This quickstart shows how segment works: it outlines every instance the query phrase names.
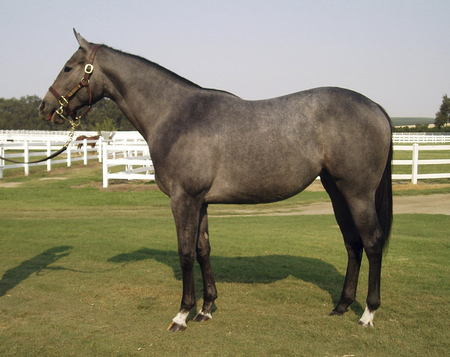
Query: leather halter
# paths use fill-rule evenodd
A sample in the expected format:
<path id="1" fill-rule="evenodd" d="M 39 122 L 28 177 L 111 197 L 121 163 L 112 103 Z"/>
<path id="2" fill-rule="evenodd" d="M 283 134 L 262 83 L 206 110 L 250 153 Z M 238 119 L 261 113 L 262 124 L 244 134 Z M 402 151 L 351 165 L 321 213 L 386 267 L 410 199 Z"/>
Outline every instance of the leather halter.
<path id="1" fill-rule="evenodd" d="M 101 45 L 95 45 L 92 51 L 91 56 L 89 62 L 85 66 L 85 72 L 84 76 L 78 84 L 65 96 L 60 95 L 52 86 L 48 90 L 55 96 L 58 101 L 60 105 L 59 109 L 55 111 L 60 117 L 67 120 L 72 123 L 74 123 L 79 120 L 88 112 L 91 107 L 92 101 L 92 94 L 90 86 L 90 77 L 94 69 L 93 63 L 98 49 Z M 74 97 L 77 92 L 82 88 L 86 88 L 89 95 L 89 103 L 88 105 L 81 115 L 77 117 L 70 108 L 69 105 L 70 100 Z M 64 114 L 64 110 L 71 118 L 72 119 L 68 119 Z"/>
<path id="2" fill-rule="evenodd" d="M 88 112 L 91 107 L 92 101 L 92 93 L 90 87 L 90 77 L 94 69 L 93 63 L 98 49 L 101 45 L 94 45 L 89 62 L 85 66 L 85 73 L 79 84 L 65 96 L 61 96 L 52 86 L 49 90 L 57 99 L 60 105 L 60 108 L 54 112 L 64 119 L 69 121 L 72 127 L 69 135 L 69 139 L 61 149 L 47 157 L 39 160 L 27 162 L 22 162 L 5 158 L 0 156 L 0 159 L 8 162 L 24 164 L 29 164 L 42 162 L 54 158 L 66 150 L 71 142 L 76 128 L 80 124 L 79 120 Z M 81 88 L 85 88 L 89 94 L 89 104 L 80 116 L 77 117 L 69 107 L 69 101 Z M 64 110 L 72 118 L 70 119 L 64 116 Z"/>

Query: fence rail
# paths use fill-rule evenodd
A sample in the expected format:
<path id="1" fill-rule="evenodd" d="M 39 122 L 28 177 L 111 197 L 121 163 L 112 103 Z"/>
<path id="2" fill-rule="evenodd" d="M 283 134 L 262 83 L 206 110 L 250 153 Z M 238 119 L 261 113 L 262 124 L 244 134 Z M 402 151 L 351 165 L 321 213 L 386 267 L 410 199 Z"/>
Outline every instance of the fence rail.
<path id="1" fill-rule="evenodd" d="M 429 143 L 436 144 L 441 143 L 445 144 L 446 143 L 450 143 L 450 134 L 446 133 L 393 133 L 393 143 Z"/>

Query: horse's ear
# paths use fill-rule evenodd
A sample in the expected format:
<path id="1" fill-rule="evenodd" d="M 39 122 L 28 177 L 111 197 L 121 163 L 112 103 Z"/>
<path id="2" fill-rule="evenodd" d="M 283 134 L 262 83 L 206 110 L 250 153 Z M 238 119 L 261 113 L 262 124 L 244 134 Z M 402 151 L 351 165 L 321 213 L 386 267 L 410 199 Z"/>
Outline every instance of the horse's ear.
<path id="1" fill-rule="evenodd" d="M 89 42 L 83 38 L 80 34 L 76 32 L 75 27 L 73 30 L 76 38 L 81 48 L 88 49 L 90 46 Z"/>

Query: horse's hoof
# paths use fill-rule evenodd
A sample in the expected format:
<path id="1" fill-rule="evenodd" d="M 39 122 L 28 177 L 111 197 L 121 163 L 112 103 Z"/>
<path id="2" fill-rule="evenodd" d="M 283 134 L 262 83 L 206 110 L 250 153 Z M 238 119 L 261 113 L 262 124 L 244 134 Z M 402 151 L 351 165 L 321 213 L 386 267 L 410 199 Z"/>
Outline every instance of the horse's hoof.
<path id="1" fill-rule="evenodd" d="M 368 322 L 365 322 L 361 320 L 358 323 L 358 325 L 362 326 L 366 328 L 370 328 L 371 327 L 373 328 L 374 326 L 372 321 Z"/>
<path id="2" fill-rule="evenodd" d="M 199 322 L 203 322 L 207 321 L 211 319 L 211 315 L 209 314 L 203 315 L 205 314 L 200 313 L 195 316 L 194 321 Z"/>
<path id="3" fill-rule="evenodd" d="M 339 312 L 336 310 L 332 310 L 332 312 L 328 315 L 331 316 L 341 316 L 344 314 L 340 312 Z"/>
<path id="4" fill-rule="evenodd" d="M 173 322 L 172 322 L 167 329 L 168 331 L 175 332 L 179 332 L 184 330 L 188 327 L 185 325 L 181 325 L 177 323 Z"/>

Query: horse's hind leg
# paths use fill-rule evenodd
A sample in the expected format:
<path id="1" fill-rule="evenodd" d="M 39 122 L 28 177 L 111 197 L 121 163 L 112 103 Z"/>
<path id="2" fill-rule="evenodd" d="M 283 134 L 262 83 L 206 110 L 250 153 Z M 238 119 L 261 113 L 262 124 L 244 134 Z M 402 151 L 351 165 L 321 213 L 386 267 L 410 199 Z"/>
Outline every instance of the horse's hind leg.
<path id="1" fill-rule="evenodd" d="M 323 185 L 331 199 L 336 219 L 342 233 L 347 251 L 348 255 L 348 262 L 346 275 L 344 284 L 340 299 L 336 307 L 329 315 L 342 315 L 355 300 L 358 280 L 363 250 L 363 246 L 361 238 L 353 220 L 350 210 L 344 197 L 339 190 L 335 182 L 326 171 L 321 173 L 321 180 Z"/>
<path id="2" fill-rule="evenodd" d="M 363 247 L 369 262 L 369 270 L 368 293 L 366 301 L 366 309 L 359 323 L 366 327 L 373 326 L 373 319 L 375 312 L 381 304 L 380 293 L 381 268 L 383 247 L 385 240 L 379 221 L 375 206 L 375 194 L 369 190 L 363 191 L 360 186 L 359 189 L 353 185 L 348 185 L 344 182 L 338 182 L 337 185 L 345 198 L 353 218 L 354 223 L 361 237 Z"/>
<path id="3" fill-rule="evenodd" d="M 199 234 L 197 244 L 197 259 L 200 265 L 202 274 L 203 283 L 204 299 L 203 306 L 201 310 L 194 319 L 196 321 L 206 321 L 212 318 L 211 313 L 212 307 L 214 302 L 217 297 L 217 292 L 216 288 L 210 260 L 210 251 L 211 251 L 209 239 L 208 228 L 207 205 L 203 205 L 200 214 Z"/>

